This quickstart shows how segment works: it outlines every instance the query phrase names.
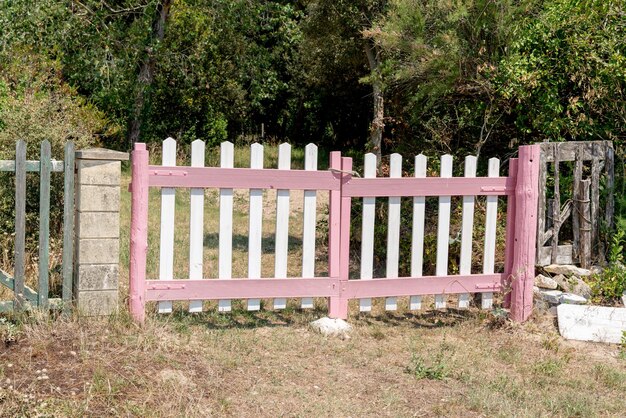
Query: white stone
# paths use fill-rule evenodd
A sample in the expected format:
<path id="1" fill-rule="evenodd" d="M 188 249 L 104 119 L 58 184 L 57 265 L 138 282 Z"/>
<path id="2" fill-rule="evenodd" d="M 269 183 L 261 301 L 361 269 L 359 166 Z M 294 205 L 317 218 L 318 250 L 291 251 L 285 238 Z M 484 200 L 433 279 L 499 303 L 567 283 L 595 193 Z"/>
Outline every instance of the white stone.
<path id="1" fill-rule="evenodd" d="M 560 303 L 564 303 L 573 304 L 583 305 L 587 303 L 587 299 L 584 297 L 576 294 L 570 293 L 565 293 L 561 295 L 560 299 Z"/>
<path id="2" fill-rule="evenodd" d="M 580 277 L 572 276 L 568 277 L 562 274 L 559 274 L 553 277 L 553 279 L 564 292 L 577 294 L 582 296 L 586 298 L 590 298 L 592 292 L 590 286 L 584 281 Z"/>
<path id="3" fill-rule="evenodd" d="M 535 286 L 545 289 L 556 290 L 558 286 L 557 282 L 551 278 L 540 274 L 536 276 L 535 281 Z"/>
<path id="4" fill-rule="evenodd" d="M 574 275 L 579 276 L 587 276 L 591 275 L 591 271 L 587 269 L 580 268 L 576 266 L 572 265 L 562 265 L 554 264 L 543 267 L 544 270 L 549 273 L 554 274 Z"/>
<path id="5" fill-rule="evenodd" d="M 623 332 L 626 331 L 626 308 L 618 308 L 584 305 L 560 304 L 557 309 L 558 322 L 560 334 L 567 339 L 613 343 L 617 344 L 621 343 Z"/>
<path id="6" fill-rule="evenodd" d="M 310 323 L 311 327 L 323 335 L 328 336 L 345 336 L 352 330 L 352 326 L 345 321 L 341 319 L 333 319 L 326 317 L 324 317 Z"/>
<path id="7" fill-rule="evenodd" d="M 560 302 L 560 297 L 564 293 L 558 290 L 548 290 L 546 291 L 540 291 L 541 297 L 548 302 L 552 304 L 559 304 Z"/>

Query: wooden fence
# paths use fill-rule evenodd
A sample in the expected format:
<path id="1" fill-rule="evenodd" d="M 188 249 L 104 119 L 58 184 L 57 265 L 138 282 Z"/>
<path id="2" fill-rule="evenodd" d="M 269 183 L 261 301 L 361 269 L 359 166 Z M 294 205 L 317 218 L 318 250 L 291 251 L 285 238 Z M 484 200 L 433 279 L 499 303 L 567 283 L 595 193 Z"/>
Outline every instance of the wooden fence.
<path id="1" fill-rule="evenodd" d="M 192 145 L 191 167 L 176 166 L 176 143 L 172 138 L 164 141 L 162 166 L 149 165 L 146 144 L 136 143 L 132 156 L 132 195 L 129 304 L 132 316 L 139 322 L 144 322 L 146 301 L 159 301 L 159 312 L 172 312 L 172 301 L 189 301 L 189 311 L 202 311 L 202 300 L 219 300 L 219 311 L 230 311 L 231 299 L 247 299 L 249 310 L 260 310 L 260 299 L 273 299 L 273 308 L 280 309 L 286 307 L 286 298 L 302 298 L 302 308 L 312 307 L 312 297 L 329 298 L 329 316 L 347 318 L 349 299 L 359 299 L 361 312 L 371 310 L 371 298 L 384 297 L 387 309 L 396 309 L 398 296 L 409 296 L 409 309 L 420 309 L 422 295 L 435 295 L 435 308 L 446 307 L 443 295 L 458 294 L 460 308 L 469 307 L 469 293 L 482 293 L 483 308 L 491 307 L 493 292 L 505 291 L 505 305 L 510 305 L 512 318 L 524 321 L 532 311 L 532 289 L 534 276 L 539 158 L 539 146 L 521 146 L 518 159 L 510 159 L 508 177 L 499 177 L 499 160 L 489 160 L 489 177 L 476 177 L 476 157 L 466 157 L 464 178 L 452 177 L 452 156 L 442 156 L 440 177 L 426 177 L 426 156 L 416 156 L 414 177 L 402 177 L 401 157 L 395 153 L 391 158 L 390 177 L 375 178 L 375 156 L 365 156 L 364 178 L 355 177 L 351 160 L 334 151 L 330 155 L 330 169 L 317 171 L 317 149 L 312 144 L 306 147 L 305 170 L 290 170 L 290 145 L 280 145 L 277 169 L 263 169 L 263 148 L 255 143 L 251 149 L 251 168 L 233 168 L 233 146 L 229 143 L 222 144 L 221 167 L 204 167 L 205 144 L 196 140 Z M 218 188 L 220 193 L 219 260 L 218 280 L 203 279 L 203 222 L 205 191 L 209 188 Z M 249 189 L 248 278 L 231 278 L 232 267 L 233 189 Z M 189 279 L 181 280 L 175 278 L 173 257 L 175 224 L 174 220 L 176 187 L 191 189 Z M 304 190 L 302 275 L 287 279 L 288 238 L 290 190 Z M 261 278 L 261 249 L 263 206 L 263 189 L 277 189 L 274 278 Z M 161 187 L 161 220 L 158 280 L 146 280 L 148 233 L 148 192 L 150 187 Z M 328 244 L 328 277 L 315 277 L 316 196 L 318 191 L 329 191 Z M 437 263 L 435 276 L 422 276 L 425 197 L 438 197 Z M 388 224 L 386 278 L 373 278 L 374 230 L 376 199 L 388 199 Z M 411 277 L 398 277 L 400 234 L 400 205 L 402 197 L 413 197 Z M 475 196 L 487 196 L 483 265 L 482 274 L 471 274 L 471 260 Z M 448 272 L 451 196 L 463 196 L 460 270 L 458 275 Z M 350 242 L 352 199 L 363 199 L 360 279 L 350 279 Z M 507 197 L 505 265 L 503 274 L 494 272 L 498 195 Z"/>
<path id="2" fill-rule="evenodd" d="M 74 143 L 68 142 L 65 147 L 65 161 L 58 161 L 51 159 L 51 147 L 48 141 L 41 142 L 40 161 L 26 160 L 26 143 L 20 140 L 16 144 L 16 153 L 15 160 L 0 160 L 0 172 L 15 172 L 15 223 L 14 246 L 14 268 L 13 275 L 0 270 L 0 284 L 12 291 L 15 299 L 11 301 L 0 301 L 0 312 L 38 307 L 45 308 L 62 304 L 65 308 L 70 306 L 72 297 L 73 224 L 74 216 Z M 51 175 L 55 172 L 64 172 L 63 248 L 62 259 L 62 298 L 49 299 L 50 225 L 50 207 Z M 27 172 L 35 172 L 39 174 L 39 196 L 38 283 L 36 289 L 32 288 L 25 283 L 26 271 L 26 184 Z"/>

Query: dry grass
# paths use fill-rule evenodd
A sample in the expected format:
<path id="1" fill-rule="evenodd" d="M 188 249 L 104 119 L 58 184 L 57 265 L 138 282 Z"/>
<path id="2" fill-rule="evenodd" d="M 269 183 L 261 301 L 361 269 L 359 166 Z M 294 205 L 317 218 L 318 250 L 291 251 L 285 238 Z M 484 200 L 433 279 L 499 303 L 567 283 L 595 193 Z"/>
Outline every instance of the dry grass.
<path id="1" fill-rule="evenodd" d="M 618 416 L 626 406 L 623 396 L 626 386 L 626 363 L 618 359 L 616 346 L 570 343 L 560 339 L 548 317 L 540 317 L 523 326 L 489 327 L 494 323 L 487 314 L 479 312 L 432 312 L 415 316 L 404 312 L 352 318 L 355 329 L 350 339 L 325 338 L 309 329 L 307 323 L 322 312 L 300 312 L 292 308 L 280 313 L 239 311 L 225 316 L 213 313 L 192 316 L 179 312 L 171 316 L 150 317 L 142 330 L 123 317 L 95 320 L 31 318 L 24 321 L 16 342 L 0 348 L 0 416 L 41 415 L 68 416 L 458 416 Z M 423 371 L 441 370 L 425 379 Z"/>

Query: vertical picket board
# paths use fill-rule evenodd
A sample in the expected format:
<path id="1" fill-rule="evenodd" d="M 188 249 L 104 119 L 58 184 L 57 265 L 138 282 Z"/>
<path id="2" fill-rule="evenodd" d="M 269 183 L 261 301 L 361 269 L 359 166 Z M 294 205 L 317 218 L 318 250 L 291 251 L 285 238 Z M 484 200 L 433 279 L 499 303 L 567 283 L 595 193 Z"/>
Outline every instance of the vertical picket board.
<path id="1" fill-rule="evenodd" d="M 74 142 L 67 142 L 65 147 L 64 166 L 64 202 L 63 225 L 62 273 L 63 277 L 62 294 L 65 309 L 69 310 L 72 297 L 73 254 L 74 230 L 74 173 L 75 169 L 74 165 L 75 151 Z"/>
<path id="2" fill-rule="evenodd" d="M 18 310 L 23 308 L 24 301 L 25 257 L 25 232 L 26 210 L 26 144 L 23 140 L 19 140 L 16 144 L 15 169 L 15 219 L 14 264 L 14 284 L 15 306 Z"/>
<path id="3" fill-rule="evenodd" d="M 302 278 L 313 278 L 315 275 L 315 237 L 316 231 L 316 190 L 304 190 L 303 218 L 303 247 Z M 317 171 L 318 150 L 317 146 L 313 144 L 308 144 L 305 148 L 305 170 L 313 171 Z M 303 298 L 300 306 L 304 309 L 308 309 L 313 308 L 313 298 Z"/>
<path id="4" fill-rule="evenodd" d="M 498 196 L 487 196 L 486 211 L 485 236 L 484 247 L 483 270 L 483 274 L 493 274 L 495 270 L 496 229 L 497 223 L 498 200 Z M 499 159 L 495 158 L 490 158 L 488 165 L 488 177 L 499 177 L 500 163 Z M 490 309 L 493 304 L 493 292 L 484 292 L 481 296 L 481 301 L 482 309 Z"/>
<path id="5" fill-rule="evenodd" d="M 218 275 L 219 279 L 228 279 L 232 278 L 232 239 L 233 217 L 233 189 L 220 189 L 220 214 L 219 237 L 219 262 Z M 221 143 L 220 154 L 220 166 L 223 168 L 233 168 L 234 164 L 234 145 L 230 142 L 226 141 Z M 219 312 L 227 312 L 231 311 L 231 300 L 219 300 L 218 307 Z"/>
<path id="6" fill-rule="evenodd" d="M 425 197 L 421 196 L 413 197 L 413 211 L 412 234 L 411 267 L 411 277 L 419 277 L 423 275 L 423 258 L 424 236 L 425 210 Z M 417 178 L 426 178 L 427 158 L 423 153 L 415 157 L 415 169 L 414 176 Z M 421 309 L 421 296 L 411 296 L 409 302 L 409 310 L 417 310 Z"/>
<path id="7" fill-rule="evenodd" d="M 290 210 L 290 194 L 289 190 L 277 190 L 276 224 L 275 241 L 275 278 L 287 278 L 288 253 L 288 234 Z M 284 143 L 279 146 L 279 152 L 278 169 L 283 170 L 290 170 L 291 162 L 291 144 Z M 273 301 L 273 309 L 286 309 L 286 299 L 282 298 L 278 298 Z"/>
<path id="8" fill-rule="evenodd" d="M 386 275 L 389 278 L 398 278 L 399 258 L 401 202 L 401 197 L 389 197 L 388 220 L 387 248 Z M 398 178 L 402 177 L 402 155 L 395 153 L 390 156 L 390 177 L 394 178 Z M 397 297 L 387 297 L 385 303 L 385 310 L 397 310 Z"/>
<path id="9" fill-rule="evenodd" d="M 474 196 L 463 196 L 462 217 L 462 236 L 460 258 L 460 275 L 467 275 L 471 274 L 471 267 L 472 245 L 473 234 L 474 212 L 475 200 Z M 476 177 L 476 172 L 477 158 L 474 156 L 466 156 L 465 161 L 465 166 L 464 177 Z M 467 292 L 463 294 L 459 294 L 458 307 L 463 309 L 469 308 L 470 296 Z"/>
<path id="10" fill-rule="evenodd" d="M 439 196 L 438 223 L 437 245 L 436 266 L 436 276 L 445 276 L 448 272 L 449 234 L 451 203 L 451 196 Z M 453 157 L 448 154 L 441 156 L 440 178 L 448 178 L 452 177 L 452 167 Z M 435 295 L 435 309 L 442 309 L 446 307 L 446 295 Z"/>
<path id="11" fill-rule="evenodd" d="M 161 188 L 161 209 L 159 275 L 159 280 L 173 280 L 174 246 L 175 205 L 175 188 Z M 176 166 L 176 141 L 171 137 L 163 141 L 162 150 L 162 166 Z M 158 305 L 158 313 L 167 313 L 172 312 L 172 301 L 161 301 Z"/>
<path id="12" fill-rule="evenodd" d="M 40 181 L 39 236 L 39 262 L 38 305 L 42 308 L 46 308 L 48 304 L 49 280 L 49 230 L 50 198 L 50 179 L 52 166 L 51 161 L 51 148 L 49 142 L 46 140 L 41 143 L 40 162 Z"/>
<path id="13" fill-rule="evenodd" d="M 341 190 L 330 190 L 329 195 L 328 226 L 328 263 L 329 277 L 341 280 L 341 270 L 341 219 L 342 215 L 341 211 L 342 197 Z M 342 181 L 342 161 L 341 152 L 337 151 L 332 151 L 329 156 L 329 169 L 337 181 Z M 339 296 L 335 296 L 328 299 L 329 313 L 329 317 L 334 318 L 339 318 L 342 314 L 342 302 Z"/>
<path id="14" fill-rule="evenodd" d="M 363 197 L 363 203 L 362 226 L 361 249 L 361 256 L 360 279 L 367 280 L 373 278 L 374 233 L 375 221 L 375 213 L 376 197 Z M 376 173 L 377 159 L 376 155 L 372 153 L 367 153 L 364 159 L 364 178 L 376 178 Z M 360 312 L 371 312 L 372 302 L 371 298 L 360 299 Z"/>
<path id="15" fill-rule="evenodd" d="M 249 242 L 248 265 L 248 277 L 251 279 L 261 279 L 262 238 L 263 202 L 263 189 L 250 189 L 249 218 Z M 257 143 L 251 144 L 251 152 L 250 167 L 253 169 L 263 169 L 263 146 Z M 260 299 L 249 299 L 247 303 L 247 309 L 250 311 L 256 311 L 260 310 Z"/>
<path id="16" fill-rule="evenodd" d="M 201 188 L 192 188 L 190 191 L 190 238 L 189 261 L 189 279 L 203 279 L 203 260 L 204 238 L 204 203 L 205 191 Z M 201 140 L 194 140 L 191 145 L 191 167 L 205 167 L 205 143 Z M 203 304 L 203 300 L 193 300 L 189 302 L 189 312 L 202 312 Z"/>

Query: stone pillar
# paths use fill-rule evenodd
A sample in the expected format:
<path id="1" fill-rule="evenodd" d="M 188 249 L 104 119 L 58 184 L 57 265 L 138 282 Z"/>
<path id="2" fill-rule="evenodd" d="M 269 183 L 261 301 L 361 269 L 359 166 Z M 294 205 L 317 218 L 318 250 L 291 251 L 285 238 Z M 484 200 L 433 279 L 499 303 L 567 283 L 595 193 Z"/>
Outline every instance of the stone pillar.
<path id="1" fill-rule="evenodd" d="M 121 161 L 129 159 L 127 153 L 96 148 L 76 151 L 75 223 L 74 299 L 79 314 L 92 316 L 99 315 L 109 315 L 117 310 L 118 303 L 120 200 Z"/>

